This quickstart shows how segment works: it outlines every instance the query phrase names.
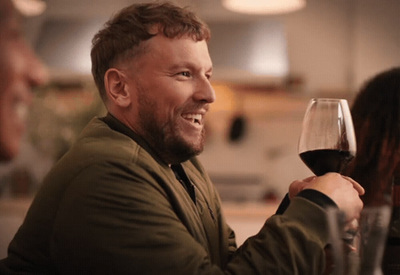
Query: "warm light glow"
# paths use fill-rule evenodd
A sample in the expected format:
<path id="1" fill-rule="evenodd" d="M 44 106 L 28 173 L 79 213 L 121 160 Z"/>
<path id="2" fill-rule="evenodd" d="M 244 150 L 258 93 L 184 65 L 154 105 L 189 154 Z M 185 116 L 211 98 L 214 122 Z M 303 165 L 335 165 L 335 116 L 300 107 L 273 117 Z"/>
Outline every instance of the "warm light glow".
<path id="1" fill-rule="evenodd" d="M 213 85 L 212 85 L 214 89 L 217 96 L 215 101 L 212 105 L 211 110 L 213 112 L 230 112 L 236 110 L 238 106 L 237 107 L 238 104 L 235 92 L 227 85 L 223 83 L 215 83 L 214 81 Z"/>
<path id="2" fill-rule="evenodd" d="M 12 0 L 16 8 L 22 15 L 27 16 L 34 16 L 39 15 L 45 11 L 46 7 L 46 3 L 41 0 Z"/>
<path id="3" fill-rule="evenodd" d="M 256 14 L 274 14 L 291 12 L 300 9 L 304 7 L 306 3 L 306 0 L 223 0 L 222 2 L 224 7 L 232 11 L 243 13 Z"/>

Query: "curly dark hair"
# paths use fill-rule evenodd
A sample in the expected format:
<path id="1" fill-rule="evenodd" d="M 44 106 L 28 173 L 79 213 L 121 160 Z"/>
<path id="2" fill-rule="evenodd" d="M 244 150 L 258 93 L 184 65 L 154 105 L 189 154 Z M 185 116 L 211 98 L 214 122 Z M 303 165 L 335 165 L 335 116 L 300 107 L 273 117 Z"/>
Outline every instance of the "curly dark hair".
<path id="1" fill-rule="evenodd" d="M 378 74 L 367 82 L 364 85 L 356 97 L 351 109 L 356 136 L 357 144 L 357 154 L 354 160 L 349 166 L 346 173 L 357 181 L 365 188 L 366 192 L 363 198 L 365 204 L 372 205 L 390 203 L 391 185 L 392 179 L 394 175 L 400 176 L 400 67 L 396 67 Z"/>
<path id="2" fill-rule="evenodd" d="M 130 58 L 137 56 L 142 52 L 141 42 L 147 40 L 160 33 L 166 37 L 171 38 L 180 37 L 186 35 L 197 41 L 203 40 L 208 41 L 210 38 L 210 31 L 207 25 L 188 9 L 179 7 L 168 2 L 161 3 L 134 4 L 123 9 L 109 20 L 105 25 L 94 37 L 92 41 L 91 59 L 92 61 L 92 74 L 103 101 L 106 101 L 104 82 L 104 76 L 106 71 L 115 64 L 118 60 Z"/>

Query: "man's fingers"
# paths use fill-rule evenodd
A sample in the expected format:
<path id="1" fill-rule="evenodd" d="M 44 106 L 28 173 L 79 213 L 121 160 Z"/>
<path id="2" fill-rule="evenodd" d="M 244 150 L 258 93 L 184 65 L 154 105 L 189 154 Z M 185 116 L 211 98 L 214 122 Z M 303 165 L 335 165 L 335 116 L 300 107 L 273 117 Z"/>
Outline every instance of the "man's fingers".
<path id="1" fill-rule="evenodd" d="M 360 195 L 364 195 L 365 193 L 365 191 L 363 187 L 357 182 L 351 178 L 347 176 L 343 176 L 342 174 L 343 179 L 344 178 L 353 184 L 353 186 L 357 191 L 359 194 Z"/>
<path id="2" fill-rule="evenodd" d="M 316 179 L 316 176 L 312 176 L 308 177 L 302 180 L 305 182 L 310 182 L 315 179 Z"/>
<path id="3" fill-rule="evenodd" d="M 306 179 L 301 181 L 302 180 L 297 180 L 293 182 L 292 183 L 289 187 L 289 198 L 291 199 L 296 196 L 299 192 L 303 190 L 306 185 L 313 179 L 311 178 L 315 178 L 316 177 L 311 177 Z M 308 180 L 310 181 L 305 181 Z"/>

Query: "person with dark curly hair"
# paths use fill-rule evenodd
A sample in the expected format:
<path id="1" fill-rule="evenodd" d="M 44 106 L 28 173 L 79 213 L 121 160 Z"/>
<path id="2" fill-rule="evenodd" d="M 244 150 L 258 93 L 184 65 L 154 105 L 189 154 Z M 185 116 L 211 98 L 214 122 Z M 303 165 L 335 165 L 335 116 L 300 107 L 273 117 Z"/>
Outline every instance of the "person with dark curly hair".
<path id="1" fill-rule="evenodd" d="M 357 153 L 355 158 L 349 166 L 345 174 L 349 175 L 363 186 L 365 190 L 365 194 L 362 198 L 365 205 L 375 205 L 390 204 L 392 180 L 394 176 L 400 177 L 400 67 L 395 67 L 382 72 L 369 79 L 362 87 L 355 99 L 352 105 L 351 110 L 356 137 L 357 145 Z"/>

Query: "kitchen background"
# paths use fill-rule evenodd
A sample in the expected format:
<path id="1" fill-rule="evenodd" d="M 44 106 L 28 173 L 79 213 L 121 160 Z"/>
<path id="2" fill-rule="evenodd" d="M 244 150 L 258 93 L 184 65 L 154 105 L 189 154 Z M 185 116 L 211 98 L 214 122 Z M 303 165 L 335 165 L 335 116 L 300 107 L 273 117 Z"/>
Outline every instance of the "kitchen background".
<path id="1" fill-rule="evenodd" d="M 231 12 L 223 8 L 220 0 L 175 0 L 176 4 L 192 7 L 209 25 L 213 34 L 209 46 L 215 72 L 212 80 L 217 94 L 217 100 L 207 118 L 207 146 L 200 158 L 220 192 L 233 227 L 237 227 L 239 243 L 265 220 L 265 216 L 271 214 L 293 180 L 306 177 L 312 174 L 297 156 L 297 140 L 300 132 L 302 119 L 308 100 L 313 97 L 335 97 L 346 98 L 351 102 L 363 82 L 378 72 L 400 64 L 400 0 L 308 0 L 305 8 L 295 12 L 277 15 L 248 15 Z M 11 163 L 0 165 L 0 228 L 10 228 L 0 236 L 0 259 L 4 253 L 7 242 L 22 220 L 31 199 L 45 175 L 57 159 L 65 152 L 87 122 L 95 115 L 103 115 L 105 111 L 99 99 L 90 75 L 90 42 L 94 34 L 115 11 L 134 2 L 146 2 L 121 0 L 116 1 L 96 0 L 96 4 L 91 0 L 46 0 L 47 8 L 43 14 L 27 19 L 26 30 L 29 40 L 39 55 L 49 67 L 52 81 L 49 85 L 38 90 L 30 118 L 30 129 L 26 137 L 21 155 Z"/>

